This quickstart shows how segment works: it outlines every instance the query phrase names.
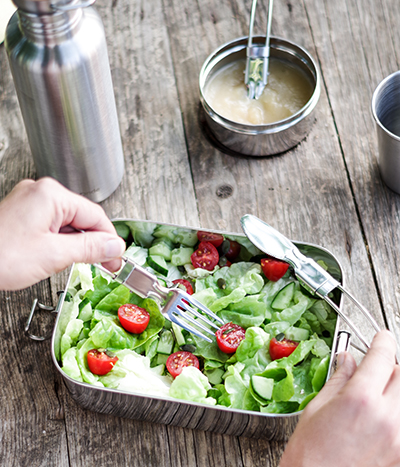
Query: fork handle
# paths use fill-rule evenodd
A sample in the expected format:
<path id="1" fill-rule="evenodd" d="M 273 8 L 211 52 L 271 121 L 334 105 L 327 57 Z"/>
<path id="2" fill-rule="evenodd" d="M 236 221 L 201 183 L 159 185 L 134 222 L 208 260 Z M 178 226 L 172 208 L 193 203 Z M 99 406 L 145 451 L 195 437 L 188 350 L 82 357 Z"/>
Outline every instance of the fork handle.
<path id="1" fill-rule="evenodd" d="M 132 260 L 125 257 L 121 257 L 124 263 L 121 269 L 116 273 L 112 273 L 100 265 L 96 264 L 97 267 L 112 277 L 116 281 L 125 286 L 130 290 L 138 295 L 142 298 L 147 298 L 149 297 L 154 298 L 162 302 L 166 299 L 166 295 L 163 293 L 159 283 L 157 277 L 144 268 L 140 266 Z"/>

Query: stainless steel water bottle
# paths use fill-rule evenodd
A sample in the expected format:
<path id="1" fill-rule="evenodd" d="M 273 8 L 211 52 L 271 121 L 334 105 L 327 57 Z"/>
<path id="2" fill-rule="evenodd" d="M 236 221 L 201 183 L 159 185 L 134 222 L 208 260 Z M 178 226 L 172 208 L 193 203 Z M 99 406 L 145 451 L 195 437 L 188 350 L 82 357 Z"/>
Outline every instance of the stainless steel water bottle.
<path id="1" fill-rule="evenodd" d="M 85 196 L 98 203 L 108 197 L 120 184 L 124 169 L 123 153 L 104 30 L 100 17 L 91 5 L 95 0 L 77 3 L 81 0 L 45 0 L 13 0 L 18 9 L 10 20 L 6 31 L 5 46 L 38 177 L 51 176 L 70 189 Z"/>

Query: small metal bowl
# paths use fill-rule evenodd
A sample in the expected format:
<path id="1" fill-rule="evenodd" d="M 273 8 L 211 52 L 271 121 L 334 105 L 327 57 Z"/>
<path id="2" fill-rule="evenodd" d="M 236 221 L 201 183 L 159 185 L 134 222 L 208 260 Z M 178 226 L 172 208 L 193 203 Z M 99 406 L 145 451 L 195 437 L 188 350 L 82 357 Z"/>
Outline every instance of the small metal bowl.
<path id="1" fill-rule="evenodd" d="M 233 61 L 246 58 L 247 37 L 242 37 L 220 47 L 207 58 L 201 69 L 199 77 L 200 99 L 204 110 L 206 122 L 214 137 L 226 148 L 240 154 L 252 156 L 268 156 L 278 154 L 293 148 L 308 135 L 314 120 L 311 114 L 319 99 L 320 93 L 320 77 L 319 72 L 313 59 L 305 49 L 285 39 L 274 37 L 270 37 L 270 57 L 286 61 L 302 70 L 306 75 L 312 84 L 313 92 L 308 102 L 297 112 L 288 118 L 272 123 L 257 125 L 239 123 L 222 116 L 212 108 L 205 98 L 205 90 L 210 79 L 218 70 Z M 263 45 L 265 41 L 265 36 L 254 36 L 253 44 L 259 43 Z"/>

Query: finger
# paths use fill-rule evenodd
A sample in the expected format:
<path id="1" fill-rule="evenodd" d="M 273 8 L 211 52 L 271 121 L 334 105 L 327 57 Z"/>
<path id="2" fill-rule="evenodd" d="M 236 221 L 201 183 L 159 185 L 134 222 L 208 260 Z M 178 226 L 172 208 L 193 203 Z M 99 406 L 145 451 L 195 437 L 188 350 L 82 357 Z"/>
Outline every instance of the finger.
<path id="1" fill-rule="evenodd" d="M 102 208 L 95 203 L 82 196 L 72 192 L 53 179 L 46 177 L 36 181 L 34 187 L 29 187 L 33 197 L 34 195 L 43 202 L 47 202 L 52 204 L 52 212 L 54 213 L 50 227 L 51 231 L 57 233 L 63 228 L 69 226 L 77 230 L 90 230 L 107 232 L 114 235 L 116 232 L 114 227 Z M 52 193 L 51 199 L 46 195 L 50 192 Z M 46 212 L 50 212 L 49 206 Z"/>
<path id="2" fill-rule="evenodd" d="M 390 379 L 385 389 L 384 394 L 385 397 L 391 398 L 395 401 L 397 401 L 400 393 L 400 367 L 399 365 L 395 365 Z"/>
<path id="3" fill-rule="evenodd" d="M 360 364 L 354 376 L 352 383 L 356 385 L 365 383 L 371 393 L 382 394 L 392 374 L 395 363 L 396 346 L 396 342 L 394 337 L 390 331 L 386 330 L 379 332 L 375 335 L 370 348 L 363 360 Z"/>
<path id="4" fill-rule="evenodd" d="M 120 259 L 115 259 L 113 260 L 105 262 L 102 262 L 102 266 L 108 270 L 112 272 L 116 272 L 117 271 L 121 268 L 122 264 L 122 260 Z"/>
<path id="5" fill-rule="evenodd" d="M 52 249 L 57 251 L 55 268 L 59 271 L 64 269 L 74 262 L 80 262 L 92 264 L 100 262 L 106 263 L 111 270 L 117 270 L 121 264 L 119 259 L 125 251 L 125 243 L 120 237 L 103 232 L 86 232 L 84 233 L 60 234 L 53 236 L 53 242 Z"/>
<path id="6" fill-rule="evenodd" d="M 343 352 L 337 357 L 341 364 L 333 375 L 324 386 L 319 393 L 308 405 L 306 409 L 309 412 L 314 412 L 318 410 L 340 392 L 356 371 L 357 366 L 355 361 L 351 354 L 347 352 Z"/>
<path id="7" fill-rule="evenodd" d="M 72 227 L 78 230 L 89 231 L 100 231 L 115 234 L 116 232 L 115 228 L 110 220 L 109 220 L 104 211 L 101 207 L 92 203 L 87 200 L 83 204 L 80 200 L 76 206 L 76 210 L 72 219 L 69 224 Z"/>

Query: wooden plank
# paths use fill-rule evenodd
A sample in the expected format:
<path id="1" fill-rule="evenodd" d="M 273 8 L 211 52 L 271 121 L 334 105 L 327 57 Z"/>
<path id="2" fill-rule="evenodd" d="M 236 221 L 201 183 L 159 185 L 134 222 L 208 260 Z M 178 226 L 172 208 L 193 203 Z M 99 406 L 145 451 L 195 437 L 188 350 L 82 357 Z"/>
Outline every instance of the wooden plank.
<path id="1" fill-rule="evenodd" d="M 171 222 L 186 225 L 198 225 L 198 217 L 195 196 L 185 143 L 183 127 L 175 84 L 175 79 L 170 55 L 168 34 L 164 24 L 164 15 L 161 1 L 144 2 L 116 2 L 112 6 L 104 1 L 98 3 L 98 9 L 102 16 L 104 22 L 109 44 L 109 52 L 126 163 L 126 170 L 123 182 L 115 195 L 106 200 L 103 205 L 110 217 L 129 217 L 149 219 L 161 222 Z"/>
<path id="2" fill-rule="evenodd" d="M 102 204 L 110 217 L 130 217 L 198 226 L 197 206 L 187 156 L 182 124 L 171 61 L 169 57 L 168 39 L 163 22 L 163 14 L 160 2 L 136 3 L 118 2 L 112 7 L 108 4 L 99 2 L 98 9 L 102 16 L 109 40 L 109 50 L 126 163 L 126 172 L 121 186 L 116 193 Z M 187 454 L 169 448 L 169 438 L 175 428 L 139 421 L 129 420 L 98 414 L 81 409 L 70 397 L 63 385 L 63 400 L 65 407 L 71 465 L 129 465 L 136 466 L 187 465 Z M 64 278 L 57 277 L 52 280 L 53 291 L 58 289 Z M 180 440 L 191 436 L 192 430 L 185 430 L 185 435 L 179 435 Z M 121 444 L 132 448 L 121 450 Z M 82 432 L 87 441 L 82 444 Z M 192 459 L 197 455 L 192 452 Z"/>
<path id="3" fill-rule="evenodd" d="M 278 157 L 262 158 L 232 157 L 215 150 L 205 138 L 199 138 L 197 114 L 199 105 L 197 85 L 202 60 L 223 42 L 247 33 L 242 21 L 234 14 L 242 8 L 234 2 L 208 6 L 187 0 L 186 2 L 173 2 L 167 13 L 181 106 L 188 110 L 183 113 L 187 138 L 200 210 L 201 221 L 204 226 L 239 230 L 239 217 L 246 213 L 253 213 L 265 219 L 289 237 L 322 245 L 337 255 L 350 288 L 358 292 L 358 297 L 365 297 L 365 303 L 375 314 L 376 318 L 382 322 L 380 306 L 369 265 L 368 256 L 360 230 L 359 220 L 349 187 L 346 169 L 328 101 L 323 88 L 321 99 L 315 112 L 316 122 L 309 137 L 296 148 Z M 286 37 L 304 46 L 316 57 L 312 36 L 308 28 L 308 16 L 302 4 L 296 3 L 288 8 L 287 4 L 277 3 L 272 34 Z M 230 185 L 233 189 L 231 197 L 221 199 L 216 194 L 220 185 Z M 354 319 L 369 338 L 374 334 L 363 318 L 356 315 Z M 231 18 L 231 24 L 226 27 L 226 18 Z M 209 44 L 214 38 L 218 38 L 220 42 Z"/>
<path id="4" fill-rule="evenodd" d="M 385 1 L 377 2 L 372 1 L 344 0 L 335 3 L 335 8 L 330 2 L 317 2 L 305 0 L 319 59 L 324 70 L 324 78 L 328 90 L 330 103 L 345 159 L 346 165 L 365 237 L 389 328 L 400 338 L 399 317 L 400 298 L 399 293 L 399 256 L 398 252 L 400 225 L 397 213 L 400 207 L 400 198 L 383 184 L 379 174 L 377 144 L 375 130 L 370 108 L 372 94 L 379 81 L 388 74 L 398 69 L 399 59 L 396 44 L 400 38 L 397 25 L 400 14 L 398 2 Z M 364 300 L 367 296 L 357 288 Z M 376 305 L 366 302 L 374 310 Z"/>
<path id="5" fill-rule="evenodd" d="M 23 292 L 0 292 L 0 374 L 2 382 L 0 386 L 0 417 L 2 421 L 0 428 L 0 464 L 5 467 L 18 465 L 22 466 L 47 465 L 68 466 L 67 440 L 63 405 L 58 398 L 58 390 L 60 379 L 52 367 L 49 342 L 34 342 L 27 337 L 23 331 L 29 311 L 27 304 L 37 297 L 41 299 L 48 296 L 49 291 L 44 282 Z M 38 314 L 32 326 L 32 331 L 40 335 L 46 330 L 48 332 L 52 327 L 54 319 Z"/>
<path id="6" fill-rule="evenodd" d="M 316 122 L 309 137 L 295 149 L 279 157 L 256 159 L 229 156 L 216 150 L 202 134 L 199 122 L 198 73 L 207 55 L 224 42 L 246 34 L 250 2 L 175 0 L 138 2 L 102 0 L 97 3 L 106 29 L 127 169 L 121 187 L 103 205 L 110 217 L 132 217 L 238 231 L 240 216 L 248 211 L 264 218 L 291 238 L 321 244 L 337 255 L 343 266 L 349 287 L 380 320 L 382 304 L 390 326 L 398 335 L 399 279 L 397 247 L 399 243 L 398 195 L 391 193 L 381 182 L 378 174 L 376 140 L 368 105 L 373 89 L 384 76 L 398 68 L 399 4 L 393 0 L 340 0 L 336 2 L 305 0 L 297 3 L 275 2 L 273 32 L 306 47 L 319 62 L 324 79 L 322 96 L 315 113 Z M 106 416 L 83 410 L 73 402 L 52 366 L 48 344 L 28 343 L 20 330 L 34 294 L 39 294 L 44 302 L 65 284 L 66 272 L 52 279 L 50 288 L 47 282 L 20 293 L 1 293 L 1 364 L 8 370 L 0 390 L 1 398 L 8 401 L 0 410 L 2 418 L 0 460 L 1 465 L 169 465 L 184 466 L 277 465 L 285 443 L 232 437 Z M 10 191 L 18 180 L 35 174 L 3 47 L 0 52 L 0 198 Z M 261 8 L 255 29 L 262 32 L 265 27 L 265 13 Z M 371 337 L 371 330 L 361 323 L 362 329 Z M 375 278 L 379 288 L 380 298 L 376 292 Z M 121 451 L 121 445 L 133 447 Z M 226 198 L 227 187 L 233 190 Z"/>

